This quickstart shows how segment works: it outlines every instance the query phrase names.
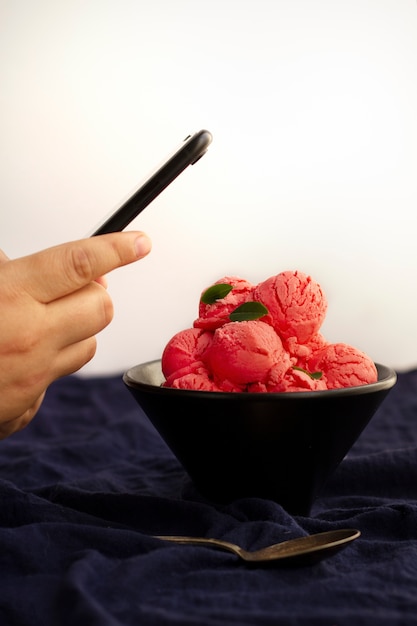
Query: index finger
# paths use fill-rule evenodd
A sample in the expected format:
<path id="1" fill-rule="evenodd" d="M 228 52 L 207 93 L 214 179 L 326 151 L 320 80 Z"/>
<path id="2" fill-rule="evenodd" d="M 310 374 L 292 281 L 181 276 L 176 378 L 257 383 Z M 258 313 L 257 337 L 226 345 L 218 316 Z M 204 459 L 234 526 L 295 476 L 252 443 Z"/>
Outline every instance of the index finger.
<path id="1" fill-rule="evenodd" d="M 25 291 L 40 302 L 47 303 L 76 291 L 103 275 L 117 268 L 136 261 L 150 252 L 151 244 L 147 236 L 141 232 L 118 232 L 62 244 L 10 262 L 9 267 L 14 273 L 15 287 Z"/>

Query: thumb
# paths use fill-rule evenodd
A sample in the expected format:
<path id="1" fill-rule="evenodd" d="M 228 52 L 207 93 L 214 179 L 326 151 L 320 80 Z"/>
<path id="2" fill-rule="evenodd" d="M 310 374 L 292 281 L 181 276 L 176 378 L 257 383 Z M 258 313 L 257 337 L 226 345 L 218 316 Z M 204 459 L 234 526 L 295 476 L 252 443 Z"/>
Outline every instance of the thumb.
<path id="1" fill-rule="evenodd" d="M 108 234 L 59 245 L 25 257 L 12 261 L 18 284 L 33 297 L 41 302 L 47 303 L 76 291 L 89 283 L 98 279 L 102 276 L 116 268 L 133 262 L 144 257 L 150 251 L 151 245 L 150 241 L 144 233 L 138 232 L 125 232 Z"/>

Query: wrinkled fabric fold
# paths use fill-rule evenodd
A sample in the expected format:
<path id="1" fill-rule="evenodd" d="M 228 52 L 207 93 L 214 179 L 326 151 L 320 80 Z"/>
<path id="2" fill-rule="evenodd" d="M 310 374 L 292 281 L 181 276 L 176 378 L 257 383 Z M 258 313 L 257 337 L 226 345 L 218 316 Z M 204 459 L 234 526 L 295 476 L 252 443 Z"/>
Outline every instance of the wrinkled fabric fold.
<path id="1" fill-rule="evenodd" d="M 315 502 L 310 517 L 292 516 L 277 503 L 259 498 L 246 498 L 221 506 L 203 498 L 117 376 L 90 378 L 72 376 L 54 382 L 37 417 L 27 428 L 0 443 L 0 625 L 72 626 L 76 623 L 92 626 L 168 625 L 235 626 L 317 625 L 417 624 L 417 370 L 399 374 L 396 385 Z M 165 543 L 152 536 L 159 534 L 179 534 L 217 537 L 253 549 L 305 534 L 346 527 L 359 528 L 362 536 L 340 553 L 316 565 L 303 567 L 247 567 L 232 554 L 200 546 L 182 546 Z"/>

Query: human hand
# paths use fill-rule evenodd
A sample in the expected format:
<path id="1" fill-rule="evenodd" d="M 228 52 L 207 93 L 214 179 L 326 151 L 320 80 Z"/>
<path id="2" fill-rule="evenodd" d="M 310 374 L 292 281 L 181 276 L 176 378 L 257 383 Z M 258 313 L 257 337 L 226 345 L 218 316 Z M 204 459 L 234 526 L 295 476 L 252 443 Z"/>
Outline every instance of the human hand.
<path id="1" fill-rule="evenodd" d="M 151 247 L 149 239 L 141 232 L 114 233 L 59 245 L 28 256 L 10 260 L 0 250 L 0 440 L 27 425 L 39 408 L 47 388 L 53 380 L 77 371 L 94 356 L 96 348 L 95 335 L 110 323 L 113 316 L 113 305 L 106 288 L 105 274 L 116 268 L 133 262 L 147 255 Z"/>

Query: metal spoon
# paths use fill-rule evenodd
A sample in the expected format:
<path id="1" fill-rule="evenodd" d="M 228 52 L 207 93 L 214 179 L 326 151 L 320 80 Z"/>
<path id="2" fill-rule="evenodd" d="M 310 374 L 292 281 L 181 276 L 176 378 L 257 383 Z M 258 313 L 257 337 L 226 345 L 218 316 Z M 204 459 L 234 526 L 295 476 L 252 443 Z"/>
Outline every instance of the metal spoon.
<path id="1" fill-rule="evenodd" d="M 355 529 L 338 529 L 306 536 L 277 543 L 255 551 L 248 551 L 235 544 L 229 542 L 211 538 L 163 535 L 154 537 L 163 540 L 183 544 L 196 544 L 215 547 L 232 552 L 246 562 L 261 562 L 297 560 L 302 563 L 319 561 L 334 554 L 345 547 L 351 542 L 360 536 L 360 531 Z"/>

